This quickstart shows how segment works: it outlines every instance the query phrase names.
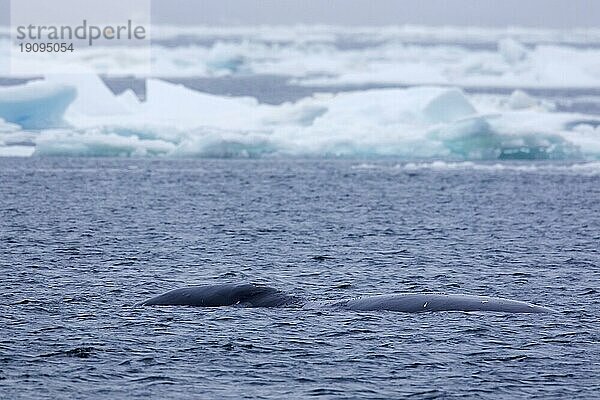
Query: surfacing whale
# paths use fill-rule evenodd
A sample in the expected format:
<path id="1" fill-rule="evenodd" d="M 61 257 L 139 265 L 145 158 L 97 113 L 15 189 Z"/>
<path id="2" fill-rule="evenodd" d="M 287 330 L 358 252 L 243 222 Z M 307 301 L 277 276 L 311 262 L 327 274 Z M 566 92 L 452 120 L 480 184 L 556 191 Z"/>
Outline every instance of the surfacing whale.
<path id="1" fill-rule="evenodd" d="M 432 293 L 410 293 L 370 296 L 346 300 L 324 301 L 306 301 L 300 298 L 286 294 L 277 289 L 266 286 L 247 283 L 243 284 L 226 284 L 197 286 L 175 289 L 138 304 L 144 306 L 186 306 L 209 307 L 231 306 L 250 307 L 283 307 L 306 308 L 328 308 L 361 311 L 374 311 L 379 310 L 412 313 L 443 311 L 481 311 L 515 313 L 546 313 L 555 312 L 548 308 L 514 300 L 482 296 Z"/>
<path id="2" fill-rule="evenodd" d="M 276 307 L 291 306 L 301 301 L 295 297 L 287 295 L 280 291 L 274 288 L 266 286 L 251 284 L 221 284 L 217 285 L 211 285 L 187 287 L 173 290 L 145 301 L 140 304 L 145 306 L 152 305 L 182 305 L 204 307 L 214 307 L 238 305 L 248 307 Z"/>

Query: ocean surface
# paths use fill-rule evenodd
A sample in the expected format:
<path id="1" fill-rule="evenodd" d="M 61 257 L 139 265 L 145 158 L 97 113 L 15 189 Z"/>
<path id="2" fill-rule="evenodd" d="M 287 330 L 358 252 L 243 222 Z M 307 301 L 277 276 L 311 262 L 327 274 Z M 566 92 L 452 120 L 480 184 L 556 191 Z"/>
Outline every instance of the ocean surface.
<path id="1" fill-rule="evenodd" d="M 249 27 L 153 26 L 152 56 L 144 74 L 128 72 L 127 66 L 140 67 L 148 52 L 139 48 L 98 47 L 73 54 L 66 66 L 62 58 L 39 55 L 46 70 L 73 72 L 65 74 L 39 72 L 39 77 L 10 75 L 0 68 L 0 156 L 219 158 L 394 158 L 398 160 L 490 161 L 510 159 L 580 161 L 600 161 L 600 29 L 564 30 L 501 28 L 392 26 L 373 28 L 298 25 Z M 0 59 L 9 59 L 9 36 L 0 29 Z M 91 69 L 98 74 L 73 73 Z"/>
<path id="2" fill-rule="evenodd" d="M 264 27 L 162 27 L 153 33 L 152 76 L 77 75 L 28 77 L 0 76 L 0 399 L 163 399 L 259 398 L 564 399 L 596 399 L 600 392 L 600 96 L 600 31 L 426 27 L 348 28 L 320 26 Z M 385 311 L 357 312 L 336 309 L 140 307 L 135 304 L 184 285 L 259 283 L 308 300 L 337 300 L 369 295 L 415 292 L 484 295 L 524 301 L 555 309 L 554 314 L 527 314 L 450 312 L 407 314 Z M 135 64 L 138 50 L 113 53 L 96 47 L 78 61 L 108 69 Z M 8 35 L 0 31 L 0 60 L 7 48 Z"/>
<path id="3" fill-rule="evenodd" d="M 597 398 L 600 388 L 600 296 L 600 165 L 592 162 L 398 162 L 394 160 L 324 159 L 191 160 L 33 157 L 0 159 L 0 397 L 7 399 L 132 398 L 478 398 L 503 399 L 524 398 Z M 515 314 L 451 312 L 408 314 L 381 311 L 357 312 L 336 310 L 160 307 L 134 307 L 135 303 L 179 286 L 256 281 L 311 300 L 341 299 L 363 295 L 429 291 L 497 296 L 537 303 L 560 311 L 555 314 Z"/>

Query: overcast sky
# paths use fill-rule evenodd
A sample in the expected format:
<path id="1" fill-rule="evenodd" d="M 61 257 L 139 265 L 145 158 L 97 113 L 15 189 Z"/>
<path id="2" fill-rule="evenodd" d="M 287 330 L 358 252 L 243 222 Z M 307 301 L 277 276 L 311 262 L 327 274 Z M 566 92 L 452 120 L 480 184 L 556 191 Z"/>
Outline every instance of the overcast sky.
<path id="1" fill-rule="evenodd" d="M 493 26 L 497 27 L 512 26 L 567 28 L 577 27 L 588 28 L 600 28 L 600 0 L 594 0 L 152 0 L 153 8 L 153 23 L 187 24 L 206 24 L 229 25 L 317 23 L 345 25 L 381 25 L 400 24 Z M 9 0 L 0 0 L 0 23 L 5 24 L 9 22 Z M 90 10 L 103 5 L 101 0 L 80 0 L 90 2 Z"/>

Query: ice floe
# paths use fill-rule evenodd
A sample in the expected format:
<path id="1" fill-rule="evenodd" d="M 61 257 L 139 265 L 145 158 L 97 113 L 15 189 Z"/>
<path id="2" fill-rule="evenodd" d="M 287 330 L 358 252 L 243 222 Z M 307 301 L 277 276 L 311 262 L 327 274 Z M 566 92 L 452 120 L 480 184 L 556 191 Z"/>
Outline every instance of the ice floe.
<path id="1" fill-rule="evenodd" d="M 35 147 L 34 155 L 207 157 L 249 157 L 282 156 L 313 157 L 393 157 L 410 160 L 422 159 L 469 160 L 509 159 L 600 159 L 600 119 L 587 115 L 555 112 L 533 97 L 521 91 L 505 97 L 468 96 L 458 88 L 429 86 L 400 89 L 375 89 L 334 94 L 317 94 L 292 103 L 277 105 L 260 104 L 255 98 L 218 96 L 194 91 L 182 86 L 155 79 L 147 79 L 147 100 L 139 101 L 130 91 L 116 96 L 95 75 L 81 75 L 74 77 L 48 76 L 46 80 L 0 89 L 0 140 L 7 146 L 28 144 Z"/>

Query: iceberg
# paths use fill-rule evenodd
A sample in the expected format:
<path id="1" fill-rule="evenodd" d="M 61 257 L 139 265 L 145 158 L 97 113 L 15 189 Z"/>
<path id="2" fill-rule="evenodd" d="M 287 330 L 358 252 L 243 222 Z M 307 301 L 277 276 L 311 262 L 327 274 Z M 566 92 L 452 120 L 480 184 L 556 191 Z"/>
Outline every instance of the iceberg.
<path id="1" fill-rule="evenodd" d="M 465 96 L 463 92 L 457 89 L 452 89 L 443 91 L 431 99 L 423 109 L 423 113 L 430 121 L 435 123 L 444 122 L 449 122 L 476 114 L 477 112 L 475 109 Z"/>
<path id="2" fill-rule="evenodd" d="M 455 85 L 459 86 L 516 88 L 597 87 L 600 83 L 600 68 L 597 61 L 600 56 L 600 29 L 570 30 L 538 29 L 394 26 L 378 28 L 326 26 L 195 27 L 153 26 L 151 71 L 134 73 L 140 77 L 158 76 L 165 77 L 198 77 L 276 75 L 287 78 L 291 76 L 299 84 L 314 86 L 385 84 L 420 85 Z M 69 71 L 95 70 L 105 73 L 120 71 L 122 75 L 148 60 L 147 50 L 135 47 L 116 49 L 102 46 L 94 47 L 69 56 Z M 46 71 L 65 70 L 64 59 L 48 54 L 40 54 Z M 8 70 L 8 49 L 9 41 L 0 37 L 0 72 Z"/>
<path id="3" fill-rule="evenodd" d="M 56 84 L 45 81 L 34 81 L 21 85 L 6 87 L 0 87 L 0 117 L 6 121 L 18 125 L 22 128 L 27 129 L 37 129 L 57 127 L 64 125 L 63 116 L 68 106 L 73 102 L 77 95 L 77 90 L 73 85 Z"/>
<path id="4" fill-rule="evenodd" d="M 337 26 L 298 26 L 285 28 L 278 26 L 244 27 L 174 27 L 154 26 L 153 69 L 154 76 L 173 77 L 275 75 L 294 78 L 295 83 L 312 86 L 387 84 L 418 85 L 452 85 L 489 88 L 494 87 L 512 88 L 598 87 L 600 83 L 600 71 L 597 60 L 600 56 L 600 29 L 560 30 L 539 29 L 394 26 L 373 28 L 361 27 L 346 28 Z M 133 55 L 121 55 L 126 58 Z"/>
<path id="5" fill-rule="evenodd" d="M 0 134 L 11 133 L 16 131 L 20 129 L 19 125 L 7 122 L 4 119 L 0 118 Z"/>
<path id="6" fill-rule="evenodd" d="M 144 157 L 158 156 L 173 157 L 391 157 L 408 160 L 423 159 L 467 160 L 528 159 L 600 159 L 600 119 L 587 115 L 555 112 L 524 92 L 515 92 L 509 96 L 468 95 L 458 88 L 429 86 L 400 89 L 374 89 L 333 94 L 316 94 L 297 101 L 276 105 L 261 104 L 255 98 L 219 96 L 195 91 L 182 86 L 156 79 L 147 79 L 147 101 L 139 101 L 131 91 L 115 96 L 97 76 L 82 76 L 72 80 L 75 87 L 67 85 L 55 76 L 42 81 L 4 89 L 4 102 L 0 112 L 4 121 L 0 125 L 0 140 L 6 145 L 25 145 L 35 149 L 34 155 L 111 156 Z"/>
<path id="7" fill-rule="evenodd" d="M 514 90 L 508 99 L 507 103 L 510 108 L 514 110 L 524 109 L 531 108 L 537 106 L 537 100 L 530 96 L 525 92 L 521 90 Z"/>
<path id="8" fill-rule="evenodd" d="M 80 73 L 78 74 L 51 74 L 45 76 L 44 81 L 51 85 L 76 88 L 76 96 L 70 103 L 65 117 L 84 116 L 90 117 L 123 115 L 128 113 L 132 110 L 127 105 L 127 101 L 123 102 L 118 100 L 120 96 L 115 96 L 112 92 L 96 74 Z"/>
<path id="9" fill-rule="evenodd" d="M 248 129 L 255 124 L 254 120 L 257 112 L 262 108 L 254 98 L 237 98 L 213 95 L 194 91 L 186 88 L 182 85 L 174 84 L 155 79 L 148 79 L 146 85 L 147 102 L 141 104 L 137 112 L 146 115 L 147 120 L 163 123 L 167 122 L 174 127 L 187 127 L 210 126 L 225 129 Z"/>
<path id="10" fill-rule="evenodd" d="M 526 47 L 522 44 L 513 38 L 509 38 L 501 39 L 498 43 L 498 51 L 506 61 L 510 64 L 514 64 L 523 61 L 527 58 L 528 52 Z"/>

